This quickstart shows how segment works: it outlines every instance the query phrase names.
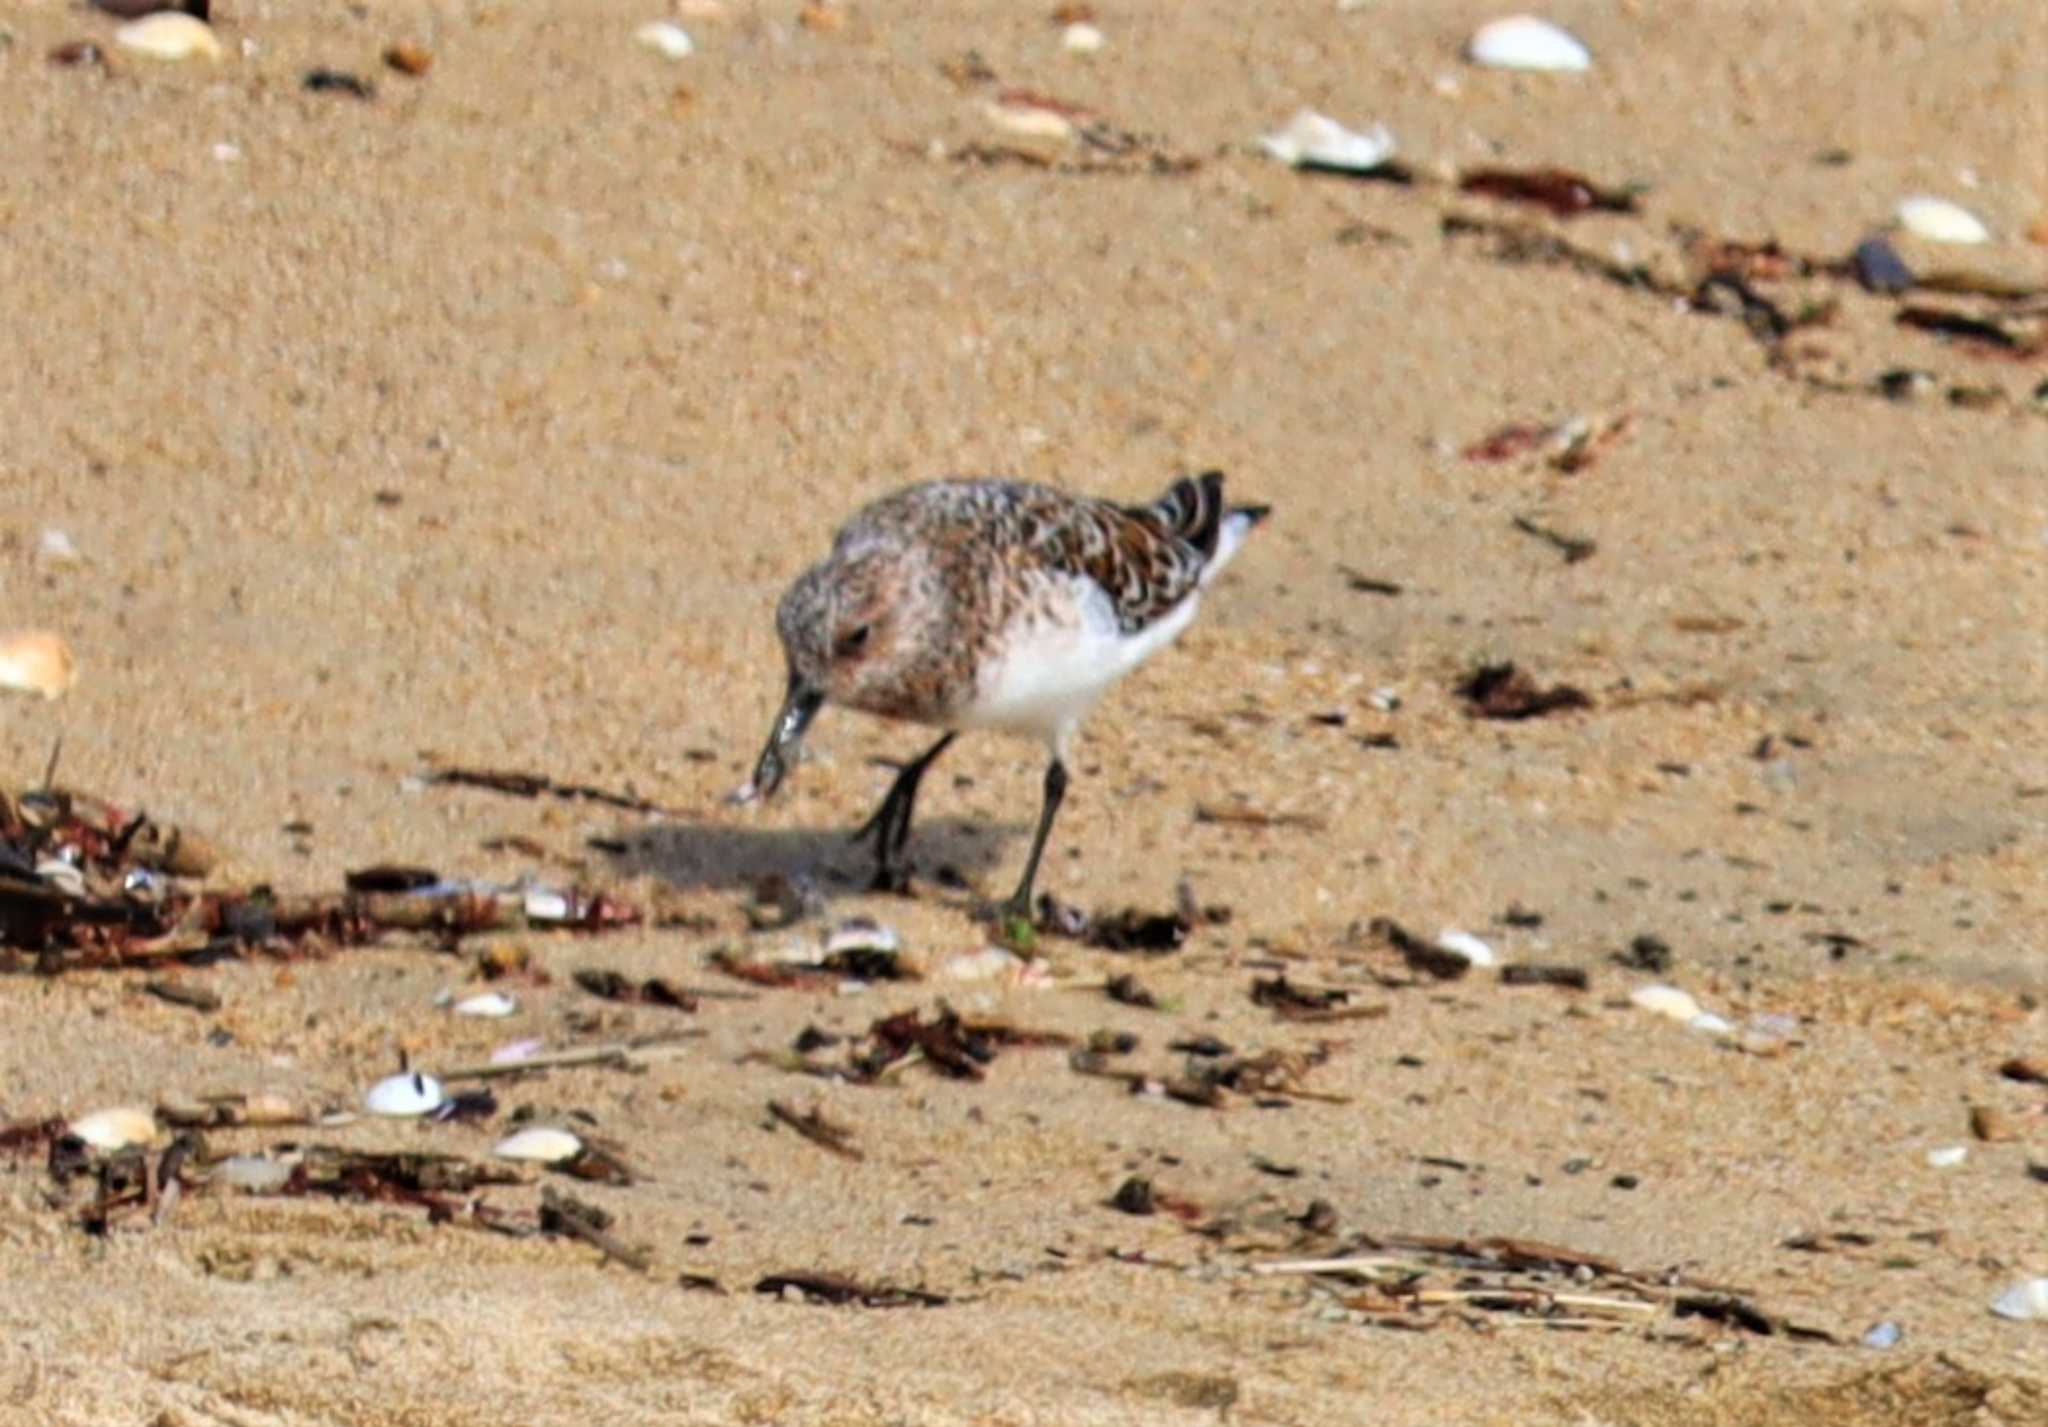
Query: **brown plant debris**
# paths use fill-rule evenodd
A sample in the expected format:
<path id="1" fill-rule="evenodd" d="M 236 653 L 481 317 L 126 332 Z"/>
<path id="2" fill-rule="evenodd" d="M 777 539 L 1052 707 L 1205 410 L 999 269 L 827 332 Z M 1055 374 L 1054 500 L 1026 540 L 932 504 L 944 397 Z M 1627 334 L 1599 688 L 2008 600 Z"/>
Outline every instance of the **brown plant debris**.
<path id="1" fill-rule="evenodd" d="M 1592 699 L 1577 687 L 1561 683 L 1545 690 L 1512 662 L 1482 665 L 1457 684 L 1454 691 L 1470 703 L 1470 716 L 1506 720 L 1523 720 L 1566 710 L 1593 707 Z"/>
<path id="2" fill-rule="evenodd" d="M 867 1283 L 847 1276 L 821 1271 L 789 1270 L 764 1276 L 755 1285 L 755 1292 L 785 1297 L 792 1292 L 808 1302 L 871 1308 L 926 1307 L 942 1306 L 952 1301 L 947 1295 L 883 1284 Z"/>
<path id="3" fill-rule="evenodd" d="M 1461 174 L 1457 187 L 1463 192 L 1543 207 L 1560 218 L 1570 218 L 1593 210 L 1632 214 L 1638 207 L 1635 193 L 1625 189 L 1604 188 L 1576 173 L 1558 168 L 1530 169 L 1485 168 Z"/>
<path id="4" fill-rule="evenodd" d="M 807 1113 L 800 1113 L 781 1102 L 772 1100 L 766 1106 L 773 1117 L 834 1155 L 853 1161 L 861 1161 L 866 1157 L 852 1142 L 853 1132 L 849 1127 L 832 1122 L 825 1117 L 821 1108 L 815 1107 Z"/>
<path id="5" fill-rule="evenodd" d="M 521 771 L 441 766 L 424 775 L 424 781 L 431 786 L 466 787 L 530 799 L 546 796 L 573 801 L 588 801 L 625 811 L 648 813 L 671 813 L 675 811 L 627 792 L 621 792 L 581 783 L 562 782 L 543 775 Z"/>

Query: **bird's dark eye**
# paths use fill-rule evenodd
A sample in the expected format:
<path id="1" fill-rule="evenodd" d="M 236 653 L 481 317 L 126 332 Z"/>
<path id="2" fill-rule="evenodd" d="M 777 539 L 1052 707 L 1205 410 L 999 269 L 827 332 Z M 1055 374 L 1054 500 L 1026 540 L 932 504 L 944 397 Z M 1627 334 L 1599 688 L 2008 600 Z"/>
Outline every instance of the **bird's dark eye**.
<path id="1" fill-rule="evenodd" d="M 871 633 L 871 625 L 864 623 L 840 635 L 836 642 L 834 651 L 835 657 L 842 658 L 854 657 L 863 651 L 867 644 Z"/>

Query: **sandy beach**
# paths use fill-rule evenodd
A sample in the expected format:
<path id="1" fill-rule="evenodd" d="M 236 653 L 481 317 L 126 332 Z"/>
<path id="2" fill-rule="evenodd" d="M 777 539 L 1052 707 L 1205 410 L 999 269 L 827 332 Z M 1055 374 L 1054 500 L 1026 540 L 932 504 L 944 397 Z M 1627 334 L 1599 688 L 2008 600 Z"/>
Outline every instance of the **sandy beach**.
<path id="1" fill-rule="evenodd" d="M 690 1031 L 634 1060 L 497 1080 L 489 1119 L 211 1128 L 204 1156 L 408 1151 L 486 1163 L 519 1109 L 615 1146 L 630 1184 L 527 1167 L 443 1224 L 418 1203 L 189 1184 L 175 1208 L 90 1226 L 91 1176 L 56 1183 L 41 1145 L 0 1155 L 0 1423 L 269 1427 L 613 1423 L 1991 1427 L 2048 1421 L 2048 1324 L 1993 1315 L 1997 1295 L 2048 1270 L 2048 1087 L 2000 1067 L 2048 1060 L 2048 298 L 2048 47 L 2031 4 L 1561 3 L 1544 11 L 1592 50 L 1583 74 L 1489 71 L 1460 57 L 1484 5 L 1096 3 L 1100 50 L 1075 51 L 1044 4 L 215 4 L 218 59 L 156 60 L 115 44 L 116 19 L 61 0 L 0 5 L 13 154 L 0 193 L 1 627 L 61 633 L 80 669 L 65 697 L 0 701 L 0 787 L 35 789 L 59 739 L 57 783 L 201 832 L 220 853 L 202 888 L 330 894 L 372 864 L 605 893 L 642 918 L 630 929 L 265 947 L 187 967 L 64 967 L 15 945 L 0 984 L 0 1122 L 235 1093 L 347 1111 L 399 1063 L 445 1071 L 527 1037 L 554 1049 Z M 1172 952 L 1113 952 L 1045 931 L 1030 970 L 952 977 L 990 938 L 971 910 L 1015 881 L 1039 798 L 1039 749 L 965 737 L 924 789 L 913 898 L 869 894 L 847 837 L 928 734 L 829 709 L 776 801 L 734 808 L 783 689 L 773 603 L 859 505 L 915 479 L 996 473 L 1137 502 L 1208 468 L 1273 510 L 1180 641 L 1114 690 L 1085 729 L 1040 886 L 1076 909 L 1208 907 Z M 808 1068 L 846 1063 L 878 1020 L 946 1007 L 1029 1035 L 962 1079 L 928 1057 L 865 1084 L 791 1064 L 807 1027 L 834 1037 Z M 892 927 L 923 980 L 761 986 L 715 965 L 772 962 L 857 915 Z M 1293 169 L 1257 144 L 1302 107 L 1396 136 L 1403 181 Z M 1459 187 L 1482 170 L 1570 170 L 1615 202 L 1573 216 Z M 1401 951 L 1450 928 L 1585 985 L 1531 984 Z M 1199 1105 L 1168 1093 L 1201 1036 L 1267 1069 Z M 1461 688 L 1503 663 L 1578 706 L 1491 717 Z M 490 947 L 525 952 L 510 1018 L 451 1016 Z M 519 770 L 662 810 L 433 783 L 444 768 Z M 596 998 L 574 980 L 592 969 L 727 993 L 686 1010 Z M 575 1237 L 533 1230 L 547 1189 L 604 1210 L 631 1263 Z M 1913 194 L 1967 208 L 1991 241 L 1950 245 L 1887 227 Z M 795 1272 L 938 1296 L 931 1306 L 836 1304 L 762 1281 Z M 1875 293 L 1843 265 L 1881 233 L 1919 284 Z M 1653 983 L 1682 989 L 1726 1028 L 1691 1026 L 1630 1001 Z M 1332 1256 L 1394 1260 L 1413 1272 L 1264 1273 L 1261 1265 Z M 768 1102 L 842 1126 L 857 1160 L 797 1133 Z M 812 891 L 791 923 L 758 928 L 764 884 Z M 689 32 L 681 59 L 635 40 L 657 18 Z M 219 997 L 206 1011 L 146 991 L 163 975 Z M 1255 991 L 1280 976 L 1331 1015 Z M 1136 1038 L 1079 1074 L 1074 1051 Z M 1156 1007 L 1104 994 L 1128 973 Z"/>

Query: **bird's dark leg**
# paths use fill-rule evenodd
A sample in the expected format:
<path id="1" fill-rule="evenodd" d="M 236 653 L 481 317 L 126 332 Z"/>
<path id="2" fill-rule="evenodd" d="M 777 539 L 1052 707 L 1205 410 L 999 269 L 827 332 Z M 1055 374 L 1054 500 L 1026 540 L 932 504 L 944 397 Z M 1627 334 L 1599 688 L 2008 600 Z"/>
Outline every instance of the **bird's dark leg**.
<path id="1" fill-rule="evenodd" d="M 1033 917 L 1033 889 L 1036 876 L 1054 819 L 1066 791 L 1067 771 L 1062 760 L 1056 754 L 1045 773 L 1042 808 L 1032 847 L 1018 888 L 1008 900 L 996 909 L 1003 919 L 1023 918 L 1030 921 Z"/>
<path id="2" fill-rule="evenodd" d="M 907 843 L 915 801 L 921 779 L 927 770 L 954 740 L 956 733 L 949 731 L 918 757 L 900 767 L 896 778 L 875 813 L 852 834 L 851 840 L 857 842 L 873 838 L 876 855 L 876 869 L 872 885 L 875 890 L 902 890 L 903 880 L 893 863 Z"/>

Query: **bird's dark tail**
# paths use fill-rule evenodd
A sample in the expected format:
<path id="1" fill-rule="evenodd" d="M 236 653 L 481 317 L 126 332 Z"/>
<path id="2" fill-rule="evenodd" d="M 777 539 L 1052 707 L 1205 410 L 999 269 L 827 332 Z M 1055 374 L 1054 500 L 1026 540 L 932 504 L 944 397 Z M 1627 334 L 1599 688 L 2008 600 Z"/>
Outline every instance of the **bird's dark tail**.
<path id="1" fill-rule="evenodd" d="M 1226 517 L 1243 517 L 1242 531 L 1269 515 L 1270 506 L 1224 507 L 1223 500 L 1224 473 L 1213 470 L 1177 481 L 1161 498 L 1148 506 L 1130 508 L 1130 513 L 1162 525 L 1167 532 L 1195 547 L 1206 559 L 1216 554 Z"/>

